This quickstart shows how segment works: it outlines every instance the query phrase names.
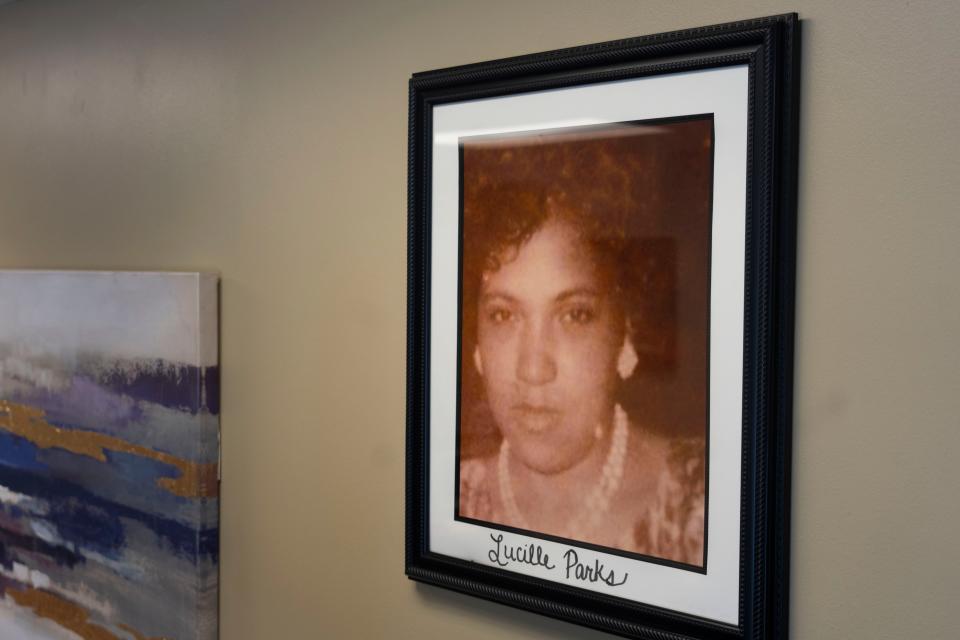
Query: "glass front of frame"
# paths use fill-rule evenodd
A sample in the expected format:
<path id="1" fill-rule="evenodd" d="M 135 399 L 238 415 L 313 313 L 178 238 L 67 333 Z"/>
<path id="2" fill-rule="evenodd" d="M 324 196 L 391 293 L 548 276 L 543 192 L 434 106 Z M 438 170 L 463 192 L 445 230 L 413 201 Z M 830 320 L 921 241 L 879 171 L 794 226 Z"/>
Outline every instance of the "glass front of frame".
<path id="1" fill-rule="evenodd" d="M 460 394 L 457 518 L 699 569 L 705 566 L 704 550 L 706 481 L 708 268 L 714 118 L 709 114 L 673 120 L 652 120 L 527 133 L 462 138 Z"/>
<path id="2" fill-rule="evenodd" d="M 433 110 L 429 539 L 433 552 L 726 623 L 738 623 L 747 85 L 746 67 L 731 67 L 441 105 Z"/>

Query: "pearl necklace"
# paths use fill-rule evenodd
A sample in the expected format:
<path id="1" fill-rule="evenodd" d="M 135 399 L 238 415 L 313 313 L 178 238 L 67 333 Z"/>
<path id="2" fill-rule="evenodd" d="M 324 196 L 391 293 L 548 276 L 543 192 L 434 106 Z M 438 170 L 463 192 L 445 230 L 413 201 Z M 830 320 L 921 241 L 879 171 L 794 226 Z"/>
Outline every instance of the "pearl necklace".
<path id="1" fill-rule="evenodd" d="M 585 540 L 587 534 L 595 530 L 608 510 L 612 499 L 619 488 L 623 476 L 629 431 L 627 413 L 617 404 L 614 410 L 613 430 L 610 447 L 598 481 L 585 500 L 586 516 L 575 521 L 563 530 L 562 537 L 579 540 Z M 516 501 L 509 469 L 510 447 L 509 442 L 504 438 L 500 448 L 498 463 L 498 477 L 500 493 L 509 524 L 521 529 L 531 530 Z"/>

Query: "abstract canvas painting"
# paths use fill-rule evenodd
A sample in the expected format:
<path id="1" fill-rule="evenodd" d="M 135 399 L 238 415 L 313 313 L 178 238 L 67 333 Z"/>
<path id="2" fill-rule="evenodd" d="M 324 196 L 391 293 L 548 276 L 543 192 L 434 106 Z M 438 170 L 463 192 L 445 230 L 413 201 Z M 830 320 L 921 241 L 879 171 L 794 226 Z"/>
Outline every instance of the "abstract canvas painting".
<path id="1" fill-rule="evenodd" d="M 217 638 L 219 443 L 218 280 L 212 273 L 177 273 L 0 271 L 0 638 L 7 640 L 207 640 Z"/>

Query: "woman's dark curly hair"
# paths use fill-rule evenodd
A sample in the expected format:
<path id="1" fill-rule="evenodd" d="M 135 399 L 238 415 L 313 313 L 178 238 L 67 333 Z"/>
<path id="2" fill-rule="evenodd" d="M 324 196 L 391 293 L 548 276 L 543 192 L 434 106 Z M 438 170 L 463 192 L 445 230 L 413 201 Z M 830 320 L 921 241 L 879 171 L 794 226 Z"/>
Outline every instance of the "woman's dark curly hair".
<path id="1" fill-rule="evenodd" d="M 600 271 L 611 280 L 614 296 L 629 318 L 644 278 L 642 260 L 636 260 L 644 211 L 653 204 L 643 190 L 650 178 L 637 149 L 638 127 L 618 125 L 614 128 L 587 128 L 576 133 L 549 133 L 480 140 L 462 145 L 463 193 L 463 336 L 472 340 L 475 336 L 475 306 L 483 273 L 497 270 L 504 258 L 520 247 L 549 220 L 558 220 L 571 226 L 590 249 Z"/>

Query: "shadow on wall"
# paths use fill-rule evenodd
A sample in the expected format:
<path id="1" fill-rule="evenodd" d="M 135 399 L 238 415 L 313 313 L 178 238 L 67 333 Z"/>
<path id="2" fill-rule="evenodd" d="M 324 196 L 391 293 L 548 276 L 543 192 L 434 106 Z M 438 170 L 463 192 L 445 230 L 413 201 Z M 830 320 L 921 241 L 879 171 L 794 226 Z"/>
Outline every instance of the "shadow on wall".
<path id="1" fill-rule="evenodd" d="M 512 637 L 531 637 L 535 634 L 554 640 L 595 640 L 609 639 L 611 635 L 517 609 L 421 583 L 415 583 L 417 597 L 424 606 L 431 609 L 449 612 L 458 617 L 467 617 L 482 618 L 484 623 L 488 623 L 507 633 Z"/>

